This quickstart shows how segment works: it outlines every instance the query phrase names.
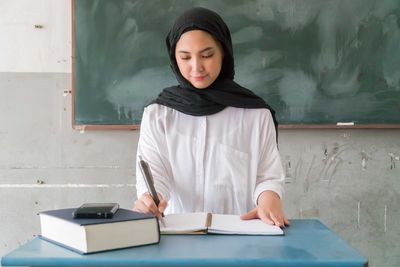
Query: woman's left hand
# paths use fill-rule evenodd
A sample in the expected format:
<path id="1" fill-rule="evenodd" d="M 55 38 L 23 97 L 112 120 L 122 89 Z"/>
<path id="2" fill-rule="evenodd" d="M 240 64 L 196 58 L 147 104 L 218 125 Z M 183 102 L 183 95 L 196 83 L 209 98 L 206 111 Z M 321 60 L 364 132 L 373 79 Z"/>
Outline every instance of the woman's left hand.
<path id="1" fill-rule="evenodd" d="M 265 191 L 260 194 L 258 200 L 258 204 L 256 208 L 245 214 L 240 216 L 242 220 L 259 219 L 263 221 L 268 224 L 275 225 L 281 227 L 289 226 L 289 222 L 285 215 L 284 215 L 282 207 L 281 200 L 278 194 L 272 191 Z"/>

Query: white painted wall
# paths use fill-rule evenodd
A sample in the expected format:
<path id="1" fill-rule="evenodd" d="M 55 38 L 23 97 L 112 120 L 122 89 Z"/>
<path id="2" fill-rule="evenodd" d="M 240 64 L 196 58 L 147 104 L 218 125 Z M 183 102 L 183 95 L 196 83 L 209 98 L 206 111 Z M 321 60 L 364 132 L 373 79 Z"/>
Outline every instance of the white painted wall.
<path id="1" fill-rule="evenodd" d="M 42 72 L 71 73 L 71 24 L 71 0 L 0 0 L 0 72 Z M 40 25 L 44 28 L 36 28 L 35 25 Z"/>
<path id="2" fill-rule="evenodd" d="M 63 92 L 71 89 L 70 58 L 71 51 L 70 24 L 70 4 L 68 0 L 0 0 L 0 185 L 0 256 L 27 241 L 40 232 L 37 211 L 66 207 L 74 207 L 84 202 L 115 201 L 128 209 L 136 198 L 135 191 L 134 161 L 139 131 L 91 131 L 83 133 L 71 129 L 71 96 Z M 287 175 L 286 193 L 284 204 L 289 218 L 318 218 L 370 259 L 370 266 L 399 266 L 400 258 L 397 247 L 400 242 L 400 130 L 280 130 L 280 150 Z M 34 24 L 44 24 L 44 29 L 34 29 Z"/>

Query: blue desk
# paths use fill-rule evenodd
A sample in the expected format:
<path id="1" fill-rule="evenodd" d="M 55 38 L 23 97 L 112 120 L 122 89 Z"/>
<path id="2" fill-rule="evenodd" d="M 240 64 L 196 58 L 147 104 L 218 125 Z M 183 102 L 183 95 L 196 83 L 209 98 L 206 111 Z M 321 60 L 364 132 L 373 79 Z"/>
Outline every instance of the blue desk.
<path id="1" fill-rule="evenodd" d="M 285 230 L 285 236 L 245 236 L 211 235 L 190 236 L 186 235 L 162 236 L 159 244 L 119 250 L 83 256 L 38 238 L 32 240 L 3 257 L 2 262 L 3 266 L 27 265 L 32 266 L 160 266 L 205 266 L 209 267 L 216 266 L 305 266 L 309 267 L 316 266 L 328 266 L 363 267 L 367 266 L 367 259 L 351 247 L 339 237 L 317 220 L 291 220 L 291 226 Z"/>

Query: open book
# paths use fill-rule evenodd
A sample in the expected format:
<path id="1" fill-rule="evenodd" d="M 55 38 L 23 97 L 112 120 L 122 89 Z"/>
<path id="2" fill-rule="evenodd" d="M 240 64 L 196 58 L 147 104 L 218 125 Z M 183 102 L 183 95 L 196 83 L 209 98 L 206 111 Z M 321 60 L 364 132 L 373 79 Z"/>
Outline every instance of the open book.
<path id="1" fill-rule="evenodd" d="M 284 233 L 280 227 L 273 225 L 269 225 L 263 222 L 259 219 L 249 220 L 241 220 L 239 215 L 214 214 L 208 213 L 185 213 L 183 214 L 173 214 L 165 215 L 164 219 L 165 225 L 160 224 L 160 228 L 161 234 L 204 234 L 208 233 L 221 234 L 257 235 L 283 235 Z"/>

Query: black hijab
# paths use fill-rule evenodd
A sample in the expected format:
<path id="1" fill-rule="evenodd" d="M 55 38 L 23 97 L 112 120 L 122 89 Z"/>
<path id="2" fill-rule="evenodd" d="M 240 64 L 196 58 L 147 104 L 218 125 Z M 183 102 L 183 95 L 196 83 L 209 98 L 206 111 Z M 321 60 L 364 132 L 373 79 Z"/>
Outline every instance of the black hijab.
<path id="1" fill-rule="evenodd" d="M 208 9 L 199 7 L 195 7 L 188 10 L 178 17 L 167 36 L 166 42 L 170 59 L 171 67 L 180 85 L 165 88 L 154 102 L 177 110 L 188 115 L 199 116 L 215 114 L 229 106 L 241 108 L 264 108 L 269 109 L 272 115 L 275 126 L 276 132 L 278 123 L 275 117 L 275 112 L 263 99 L 252 92 L 233 81 L 234 77 L 234 62 L 232 44 L 230 32 L 227 26 L 221 17 L 216 13 Z M 192 86 L 190 82 L 185 79 L 180 72 L 175 57 L 175 47 L 182 34 L 191 30 L 202 30 L 209 33 L 221 43 L 224 51 L 224 56 L 221 71 L 216 81 L 207 88 L 199 90 Z"/>

